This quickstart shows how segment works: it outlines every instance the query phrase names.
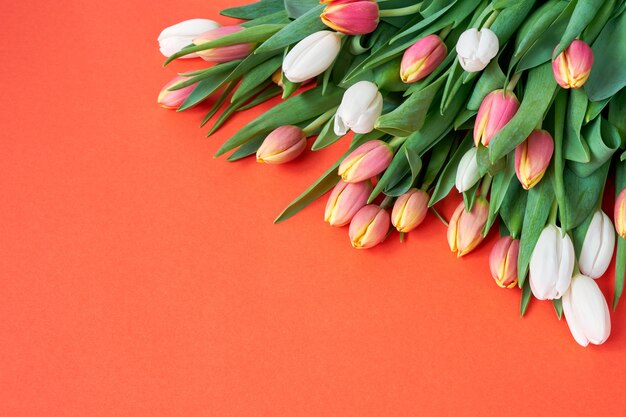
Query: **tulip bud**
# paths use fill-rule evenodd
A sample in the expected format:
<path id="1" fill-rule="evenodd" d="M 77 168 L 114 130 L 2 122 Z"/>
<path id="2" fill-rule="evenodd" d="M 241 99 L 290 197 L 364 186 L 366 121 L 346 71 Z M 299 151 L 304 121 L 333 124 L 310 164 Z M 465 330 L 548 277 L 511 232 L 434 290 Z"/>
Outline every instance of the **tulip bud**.
<path id="1" fill-rule="evenodd" d="M 624 188 L 619 194 L 615 201 L 614 212 L 614 217 L 615 227 L 618 234 L 621 238 L 626 238 L 626 188 Z"/>
<path id="2" fill-rule="evenodd" d="M 390 224 L 390 220 L 389 213 L 384 209 L 376 205 L 366 205 L 357 212 L 350 223 L 349 232 L 349 236 L 353 247 L 357 249 L 367 249 L 377 245 L 386 239 Z"/>
<path id="3" fill-rule="evenodd" d="M 498 286 L 505 288 L 513 288 L 518 283 L 518 277 L 517 266 L 519 250 L 519 240 L 511 238 L 510 236 L 504 236 L 499 239 L 492 249 L 489 259 L 490 270 L 492 275 Z"/>
<path id="4" fill-rule="evenodd" d="M 531 255 L 529 267 L 529 276 L 530 286 L 533 294 L 537 299 L 544 300 L 548 299 L 551 300 L 560 298 L 567 290 L 569 286 L 574 268 L 575 258 L 575 254 L 573 245 L 569 235 L 562 236 L 560 227 L 550 224 L 544 228 Z"/>
<path id="5" fill-rule="evenodd" d="M 450 248 L 452 252 L 457 252 L 457 256 L 460 257 L 468 253 L 481 243 L 484 238 L 481 232 L 487 221 L 489 210 L 488 202 L 484 198 L 479 196 L 474 203 L 471 211 L 466 211 L 464 203 L 461 202 L 453 214 L 448 226 L 447 237 Z"/>
<path id="6" fill-rule="evenodd" d="M 391 221 L 394 227 L 401 233 L 408 233 L 422 223 L 426 216 L 428 209 L 429 196 L 425 191 L 412 188 L 407 192 L 398 197 L 394 204 L 391 216 Z"/>
<path id="7" fill-rule="evenodd" d="M 434 71 L 440 65 L 447 55 L 447 48 L 443 41 L 439 36 L 432 34 L 420 39 L 405 51 L 402 59 L 400 73 L 402 81 L 406 83 L 412 83 L 424 78 Z"/>
<path id="8" fill-rule="evenodd" d="M 583 274 L 592 278 L 597 279 L 605 273 L 609 266 L 613 255 L 615 244 L 615 234 L 611 220 L 604 212 L 598 209 L 594 214 L 585 236 L 579 258 L 579 266 L 580 270 Z"/>
<path id="9" fill-rule="evenodd" d="M 196 85 L 192 85 L 179 89 L 171 91 L 168 89 L 187 80 L 187 77 L 180 76 L 176 76 L 163 87 L 159 93 L 157 101 L 159 105 L 167 109 L 178 109 L 180 106 L 191 93 L 194 89 Z"/>
<path id="10" fill-rule="evenodd" d="M 524 189 L 528 190 L 536 185 L 542 178 L 550 162 L 554 148 L 553 140 L 550 134 L 544 130 L 534 130 L 525 141 L 516 147 L 515 152 L 515 166 L 517 177 Z"/>
<path id="11" fill-rule="evenodd" d="M 228 62 L 246 57 L 253 51 L 254 45 L 250 43 L 240 43 L 242 44 L 237 44 L 209 49 L 197 52 L 198 55 L 206 61 L 210 62 L 219 63 Z M 213 40 L 218 39 L 224 36 L 244 30 L 244 28 L 235 24 L 234 26 L 225 26 L 202 33 L 193 39 L 193 43 L 196 45 L 200 45 Z"/>
<path id="12" fill-rule="evenodd" d="M 459 163 L 456 174 L 456 181 L 455 186 L 459 192 L 465 192 L 471 188 L 479 181 L 481 177 L 478 166 L 477 157 L 477 148 L 473 147 L 464 154 Z"/>
<path id="13" fill-rule="evenodd" d="M 487 146 L 495 134 L 500 130 L 513 118 L 519 107 L 519 101 L 513 92 L 508 90 L 505 91 L 500 89 L 491 92 L 484 98 L 479 108 L 474 127 L 474 140 L 476 147 L 481 141 L 484 146 Z"/>
<path id="14" fill-rule="evenodd" d="M 357 148 L 344 159 L 339 166 L 338 173 L 345 182 L 352 183 L 360 182 L 371 178 L 383 172 L 389 165 L 393 157 L 393 150 L 387 143 L 379 140 L 373 140 L 365 143 Z"/>
<path id="15" fill-rule="evenodd" d="M 331 226 L 343 226 L 349 223 L 358 211 L 367 204 L 367 201 L 372 191 L 372 187 L 370 181 L 365 181 L 357 183 L 347 183 L 343 181 L 339 181 L 332 191 L 327 202 L 324 218 Z"/>
<path id="16" fill-rule="evenodd" d="M 164 56 L 169 57 L 178 52 L 185 47 L 191 44 L 194 38 L 203 33 L 220 27 L 219 23 L 206 19 L 190 19 L 166 28 L 162 31 L 158 37 L 160 51 Z M 199 56 L 195 53 L 191 53 L 180 58 L 193 58 Z"/>
<path id="17" fill-rule="evenodd" d="M 609 310 L 607 303 L 601 291 L 595 281 L 589 277 L 581 274 L 577 274 L 572 278 L 570 288 L 563 296 L 562 302 L 563 312 L 572 335 L 578 344 L 584 347 L 590 343 L 599 345 L 605 342 L 609 337 L 611 330 L 611 324 Z"/>
<path id="18" fill-rule="evenodd" d="M 360 1 L 340 2 L 333 2 L 326 7 L 320 17 L 323 23 L 330 28 L 339 32 L 351 35 L 361 35 L 371 33 L 377 28 L 379 20 L 379 9 L 376 1 L 370 0 L 364 0 Z"/>
<path id="19" fill-rule="evenodd" d="M 272 164 L 281 164 L 291 161 L 296 158 L 305 150 L 307 143 L 306 138 L 302 130 L 296 126 L 289 125 L 282 126 L 272 131 L 265 139 L 257 151 L 256 156 L 257 162 Z"/>
<path id="20" fill-rule="evenodd" d="M 376 121 L 382 112 L 383 102 L 383 98 L 377 87 L 374 83 L 367 81 L 361 81 L 356 83 L 346 90 L 336 114 L 334 124 L 334 131 L 336 135 L 343 136 L 350 130 L 356 133 L 363 134 L 371 132 L 374 128 Z"/>
<path id="21" fill-rule="evenodd" d="M 335 32 L 324 30 L 313 33 L 306 37 L 296 44 L 287 54 L 283 62 L 283 70 L 285 75 L 288 80 L 294 83 L 304 82 L 321 74 L 329 68 L 339 53 L 341 46 L 341 35 Z"/>
<path id="22" fill-rule="evenodd" d="M 488 28 L 484 28 L 479 31 L 474 28 L 470 28 L 461 34 L 457 42 L 456 47 L 459 62 L 463 69 L 468 72 L 477 72 L 483 70 L 497 54 L 499 50 L 499 42 L 496 34 Z"/>
<path id="23" fill-rule="evenodd" d="M 581 40 L 576 39 L 562 52 L 552 62 L 553 75 L 556 81 L 561 87 L 566 89 L 573 88 L 579 88 L 583 86 L 588 79 L 594 60 L 593 52 L 590 46 Z"/>

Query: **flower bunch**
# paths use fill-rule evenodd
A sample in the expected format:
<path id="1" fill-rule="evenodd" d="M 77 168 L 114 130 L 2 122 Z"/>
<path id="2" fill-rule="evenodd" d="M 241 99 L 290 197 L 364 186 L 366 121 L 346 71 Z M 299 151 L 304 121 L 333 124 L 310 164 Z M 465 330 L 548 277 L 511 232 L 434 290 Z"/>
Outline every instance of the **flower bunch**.
<path id="1" fill-rule="evenodd" d="M 520 310 L 523 315 L 531 298 L 551 301 L 559 318 L 564 314 L 574 339 L 581 345 L 601 344 L 609 337 L 611 326 L 608 303 L 595 281 L 605 275 L 616 253 L 613 307 L 617 305 L 623 289 L 626 264 L 626 73 L 621 66 L 626 56 L 626 5 L 620 0 L 561 1 L 557 0 L 416 2 L 409 0 L 265 0 L 220 12 L 236 21 L 224 26 L 207 19 L 191 19 L 165 29 L 159 37 L 160 48 L 168 63 L 180 58 L 200 58 L 210 64 L 196 70 L 179 74 L 164 86 L 157 100 L 163 107 L 183 111 L 211 98 L 215 101 L 201 125 L 215 119 L 210 135 L 235 113 L 276 98 L 273 107 L 238 131 L 218 148 L 217 156 L 231 152 L 229 162 L 255 155 L 258 162 L 281 164 L 297 159 L 309 145 L 314 152 L 344 139 L 350 141 L 349 151 L 280 214 L 276 221 L 284 221 L 329 192 L 323 220 L 335 227 L 347 226 L 351 246 L 363 250 L 380 244 L 396 230 L 401 238 L 416 229 L 431 211 L 446 224 L 449 247 L 459 258 L 471 252 L 491 233 L 500 233 L 489 258 L 490 274 L 501 289 L 521 288 Z M 452 192 L 463 197 L 448 222 L 434 208 Z M 612 183 L 616 190 L 613 214 L 601 210 L 612 202 Z"/>

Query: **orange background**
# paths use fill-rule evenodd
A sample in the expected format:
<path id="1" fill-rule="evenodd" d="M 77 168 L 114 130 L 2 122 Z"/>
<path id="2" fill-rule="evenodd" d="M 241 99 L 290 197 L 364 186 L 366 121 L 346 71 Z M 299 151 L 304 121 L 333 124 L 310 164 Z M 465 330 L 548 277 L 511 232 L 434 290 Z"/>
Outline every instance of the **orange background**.
<path id="1" fill-rule="evenodd" d="M 198 126 L 206 108 L 178 114 L 160 109 L 155 102 L 158 90 L 178 70 L 203 65 L 202 61 L 162 69 L 156 39 L 161 28 L 187 18 L 216 16 L 217 11 L 236 2 L 208 0 L 25 1 L 4 2 L 0 25 L 2 97 L 0 155 L 0 416 L 236 416 L 617 415 L 625 409 L 626 355 L 626 304 L 613 315 L 613 334 L 605 346 L 583 349 L 574 342 L 565 323 L 557 321 L 551 304 L 533 302 L 525 319 L 518 316 L 519 290 L 500 290 L 489 276 L 487 258 L 493 236 L 473 254 L 459 261 L 448 251 L 444 227 L 433 216 L 402 245 L 395 235 L 382 246 L 366 252 L 351 249 L 345 229 L 330 228 L 321 221 L 325 202 L 321 200 L 285 224 L 272 225 L 273 217 L 343 152 L 346 143 L 304 157 L 289 166 L 261 166 L 250 160 L 232 164 L 212 157 L 221 142 L 263 109 L 239 115 L 209 140 Z M 612 273 L 600 280 L 605 294 L 612 295 Z"/>

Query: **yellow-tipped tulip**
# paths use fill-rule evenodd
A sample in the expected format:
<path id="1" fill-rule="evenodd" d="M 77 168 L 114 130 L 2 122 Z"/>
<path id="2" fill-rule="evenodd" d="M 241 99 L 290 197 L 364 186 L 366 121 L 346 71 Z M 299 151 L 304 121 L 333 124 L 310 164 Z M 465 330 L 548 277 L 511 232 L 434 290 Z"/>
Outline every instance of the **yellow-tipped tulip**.
<path id="1" fill-rule="evenodd" d="M 447 49 L 442 39 L 438 36 L 433 34 L 420 39 L 405 51 L 401 63 L 400 75 L 403 83 L 412 83 L 424 78 L 434 71 L 443 61 L 447 54 Z"/>
<path id="2" fill-rule="evenodd" d="M 568 47 L 556 57 L 552 63 L 553 74 L 555 79 L 560 86 L 566 89 L 573 88 L 579 88 L 583 86 L 587 80 L 590 74 L 594 60 L 593 52 L 590 46 L 584 42 L 577 39 L 572 42 Z"/>
<path id="3" fill-rule="evenodd" d="M 349 223 L 358 211 L 367 204 L 367 200 L 373 190 L 370 182 L 366 181 L 358 183 L 347 183 L 341 180 L 333 189 L 328 199 L 325 211 L 324 220 L 332 226 L 343 226 Z"/>
<path id="4" fill-rule="evenodd" d="M 518 279 L 517 265 L 519 249 L 519 240 L 513 239 L 509 236 L 504 236 L 499 239 L 492 249 L 489 259 L 490 271 L 497 285 L 503 288 L 512 288 L 516 286 Z"/>
<path id="5" fill-rule="evenodd" d="M 513 118 L 519 107 L 519 101 L 512 91 L 499 89 L 491 92 L 484 98 L 479 108 L 475 123 L 473 132 L 474 142 L 477 147 L 480 142 L 486 147 L 495 134 L 500 130 Z"/>
<path id="6" fill-rule="evenodd" d="M 157 99 L 158 104 L 164 108 L 169 109 L 178 109 L 180 106 L 195 88 L 195 84 L 182 88 L 174 90 L 169 89 L 189 79 L 186 77 L 180 76 L 176 76 L 163 87 L 160 92 Z"/>
<path id="7" fill-rule="evenodd" d="M 615 227 L 617 232 L 620 237 L 626 239 L 626 188 L 624 188 L 619 194 L 616 200 L 614 210 L 614 219 Z"/>
<path id="8" fill-rule="evenodd" d="M 281 164 L 291 161 L 299 156 L 305 149 L 307 144 L 305 135 L 301 129 L 296 126 L 288 125 L 279 127 L 270 133 L 265 139 L 257 151 L 256 156 L 257 162 L 272 164 Z"/>
<path id="9" fill-rule="evenodd" d="M 244 58 L 250 54 L 254 48 L 254 44 L 248 43 L 241 43 L 232 45 L 208 49 L 202 51 L 198 51 L 197 54 L 203 59 L 209 62 L 219 63 L 228 62 Z M 227 35 L 238 32 L 245 29 L 243 27 L 236 25 L 231 26 L 225 26 L 202 33 L 192 40 L 195 45 L 200 45 L 213 40 L 218 39 Z"/>
<path id="10" fill-rule="evenodd" d="M 450 248 L 452 252 L 457 252 L 457 256 L 460 257 L 468 253 L 481 243 L 484 238 L 481 232 L 487 220 L 489 211 L 489 206 L 487 201 L 483 197 L 479 196 L 474 203 L 471 211 L 466 211 L 464 203 L 462 201 L 453 214 L 448 226 L 447 237 Z"/>
<path id="11" fill-rule="evenodd" d="M 429 195 L 425 191 L 414 188 L 397 198 L 392 210 L 391 221 L 394 227 L 401 233 L 408 233 L 422 223 L 427 214 L 428 208 Z"/>
<path id="12" fill-rule="evenodd" d="M 371 178 L 383 172 L 389 165 L 393 157 L 393 152 L 391 147 L 385 142 L 378 140 L 373 140 L 365 143 L 357 148 L 340 163 L 338 173 L 345 182 L 354 183 L 363 181 Z"/>
<path id="13" fill-rule="evenodd" d="M 550 163 L 554 148 L 553 140 L 550 134 L 544 130 L 534 130 L 526 140 L 516 147 L 515 154 L 515 166 L 517 177 L 524 189 L 528 190 L 536 185 L 543 177 Z"/>
<path id="14" fill-rule="evenodd" d="M 358 211 L 351 221 L 349 229 L 349 236 L 353 247 L 357 249 L 367 249 L 375 246 L 384 241 L 388 232 L 390 224 L 390 217 L 388 212 L 384 209 L 376 205 L 366 205 Z"/>
<path id="15" fill-rule="evenodd" d="M 377 28 L 379 20 L 379 9 L 375 0 L 358 0 L 357 1 L 341 2 L 333 2 L 328 5 L 323 12 L 320 17 L 323 23 L 330 28 L 339 32 L 350 35 L 364 35 L 372 32 Z"/>

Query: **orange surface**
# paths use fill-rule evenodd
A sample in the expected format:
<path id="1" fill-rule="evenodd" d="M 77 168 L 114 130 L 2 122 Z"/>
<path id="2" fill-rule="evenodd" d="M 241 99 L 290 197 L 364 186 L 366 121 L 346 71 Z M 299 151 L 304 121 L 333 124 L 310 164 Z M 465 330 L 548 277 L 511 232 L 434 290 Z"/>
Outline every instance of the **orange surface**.
<path id="1" fill-rule="evenodd" d="M 304 416 L 621 415 L 625 407 L 626 304 L 613 315 L 613 334 L 606 345 L 584 349 L 575 344 L 565 323 L 556 320 L 551 304 L 534 302 L 523 320 L 518 315 L 519 292 L 499 289 L 488 275 L 488 245 L 459 261 L 448 251 L 444 227 L 433 217 L 402 245 L 395 238 L 370 252 L 351 249 L 346 230 L 327 227 L 322 220 L 324 202 L 318 202 L 287 223 L 273 226 L 272 218 L 346 148 L 342 143 L 285 167 L 261 166 L 250 160 L 234 164 L 211 157 L 221 143 L 256 112 L 240 115 L 210 140 L 198 126 L 202 110 L 179 114 L 160 109 L 154 102 L 159 88 L 184 64 L 163 70 L 155 39 L 161 28 L 186 18 L 212 16 L 231 1 L 63 0 L 56 2 L 28 0 L 5 2 L 0 20 L 0 41 L 3 109 L 0 115 L 0 218 L 0 416 Z M 612 290 L 612 274 L 600 280 L 606 295 Z"/>

